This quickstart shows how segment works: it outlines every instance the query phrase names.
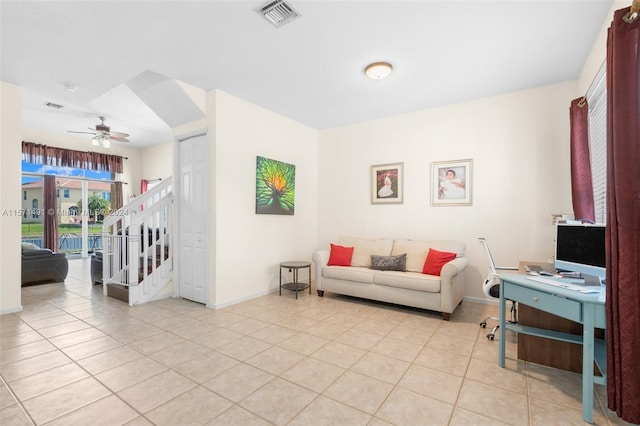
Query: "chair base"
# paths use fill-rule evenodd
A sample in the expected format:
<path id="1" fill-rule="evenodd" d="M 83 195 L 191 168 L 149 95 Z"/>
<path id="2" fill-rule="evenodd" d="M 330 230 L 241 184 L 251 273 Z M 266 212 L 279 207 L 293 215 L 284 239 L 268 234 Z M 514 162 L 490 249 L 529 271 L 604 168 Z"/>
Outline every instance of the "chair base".
<path id="1" fill-rule="evenodd" d="M 517 324 L 517 302 L 511 301 L 512 305 L 510 311 L 510 319 L 506 321 L 511 324 Z M 493 341 L 497 332 L 499 329 L 499 324 L 496 324 L 487 335 L 487 340 Z M 495 317 L 488 317 L 482 320 L 479 324 L 481 328 L 486 328 L 487 324 L 489 320 L 499 321 L 499 318 Z"/>

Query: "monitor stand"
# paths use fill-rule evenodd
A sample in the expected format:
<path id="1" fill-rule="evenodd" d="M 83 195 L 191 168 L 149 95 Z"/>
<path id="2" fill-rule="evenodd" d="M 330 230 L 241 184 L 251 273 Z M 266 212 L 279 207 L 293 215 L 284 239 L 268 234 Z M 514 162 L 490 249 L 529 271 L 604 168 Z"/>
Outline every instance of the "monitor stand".
<path id="1" fill-rule="evenodd" d="M 582 274 L 582 278 L 584 279 L 584 286 L 599 286 L 604 285 L 604 280 L 600 277 L 592 275 L 586 274 Z"/>

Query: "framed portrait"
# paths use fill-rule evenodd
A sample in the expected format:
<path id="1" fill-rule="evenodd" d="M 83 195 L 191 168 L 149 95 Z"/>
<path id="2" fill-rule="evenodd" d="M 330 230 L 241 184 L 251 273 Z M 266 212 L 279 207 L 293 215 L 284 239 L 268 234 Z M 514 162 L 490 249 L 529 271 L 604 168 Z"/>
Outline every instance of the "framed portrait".
<path id="1" fill-rule="evenodd" d="M 434 206 L 467 206 L 472 205 L 472 160 L 469 159 L 451 161 L 435 162 L 431 162 L 431 204 Z"/>
<path id="2" fill-rule="evenodd" d="M 403 203 L 403 163 L 391 163 L 371 166 L 371 200 L 372 204 L 399 204 Z"/>

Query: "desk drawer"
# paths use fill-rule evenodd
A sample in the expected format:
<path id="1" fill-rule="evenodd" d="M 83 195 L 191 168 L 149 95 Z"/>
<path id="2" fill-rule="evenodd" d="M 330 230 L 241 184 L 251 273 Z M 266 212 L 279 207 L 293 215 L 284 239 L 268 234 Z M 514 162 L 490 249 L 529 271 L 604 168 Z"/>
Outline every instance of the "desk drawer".
<path id="1" fill-rule="evenodd" d="M 525 288 L 515 285 L 511 285 L 507 283 L 504 288 L 505 298 L 523 303 L 549 313 L 563 317 L 576 322 L 582 322 L 581 307 L 581 303 L 577 301 L 558 296 L 552 294 Z"/>

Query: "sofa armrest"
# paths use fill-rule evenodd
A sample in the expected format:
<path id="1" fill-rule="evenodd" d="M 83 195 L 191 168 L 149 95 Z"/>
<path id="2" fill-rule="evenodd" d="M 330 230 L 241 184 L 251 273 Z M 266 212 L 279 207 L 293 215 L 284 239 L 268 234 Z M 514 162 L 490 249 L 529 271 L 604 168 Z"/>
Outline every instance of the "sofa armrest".
<path id="1" fill-rule="evenodd" d="M 446 313 L 452 313 L 465 296 L 465 278 L 464 269 L 468 266 L 469 262 L 468 258 L 464 257 L 458 257 L 444 265 L 441 271 L 441 312 Z"/>
<path id="2" fill-rule="evenodd" d="M 313 253 L 312 259 L 315 264 L 315 285 L 317 290 L 323 290 L 322 283 L 322 269 L 327 265 L 329 258 L 330 254 L 330 250 L 319 250 Z"/>

